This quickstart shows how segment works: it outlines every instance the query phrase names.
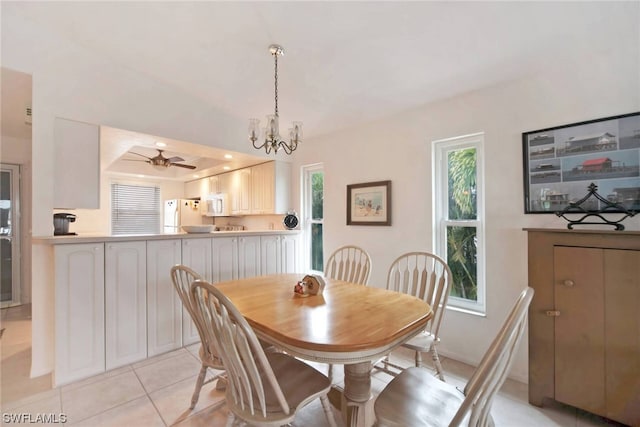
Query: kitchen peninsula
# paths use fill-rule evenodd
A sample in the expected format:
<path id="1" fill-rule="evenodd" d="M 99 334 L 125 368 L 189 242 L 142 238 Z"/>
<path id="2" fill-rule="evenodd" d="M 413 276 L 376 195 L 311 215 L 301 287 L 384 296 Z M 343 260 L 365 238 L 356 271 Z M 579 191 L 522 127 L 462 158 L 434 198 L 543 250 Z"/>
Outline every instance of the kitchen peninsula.
<path id="1" fill-rule="evenodd" d="M 212 283 L 275 273 L 299 273 L 300 230 L 270 230 L 266 231 L 226 231 L 209 233 L 140 235 L 101 235 L 33 237 L 33 248 L 47 260 L 42 266 L 40 277 L 34 279 L 34 294 L 42 297 L 34 300 L 32 318 L 33 338 L 33 376 L 54 372 L 53 383 L 57 386 L 90 376 L 181 347 L 199 341 L 197 331 L 173 287 L 169 272 L 173 265 L 182 263 L 193 268 Z"/>

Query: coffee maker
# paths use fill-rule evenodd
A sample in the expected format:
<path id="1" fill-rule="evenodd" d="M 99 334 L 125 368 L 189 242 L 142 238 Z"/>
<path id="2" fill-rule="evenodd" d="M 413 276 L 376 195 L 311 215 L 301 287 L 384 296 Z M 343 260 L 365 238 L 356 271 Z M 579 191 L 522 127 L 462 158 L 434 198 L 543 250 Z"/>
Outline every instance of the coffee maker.
<path id="1" fill-rule="evenodd" d="M 69 213 L 54 213 L 53 217 L 54 221 L 54 236 L 65 235 L 75 235 L 78 233 L 69 232 L 69 223 L 76 221 L 76 215 Z"/>

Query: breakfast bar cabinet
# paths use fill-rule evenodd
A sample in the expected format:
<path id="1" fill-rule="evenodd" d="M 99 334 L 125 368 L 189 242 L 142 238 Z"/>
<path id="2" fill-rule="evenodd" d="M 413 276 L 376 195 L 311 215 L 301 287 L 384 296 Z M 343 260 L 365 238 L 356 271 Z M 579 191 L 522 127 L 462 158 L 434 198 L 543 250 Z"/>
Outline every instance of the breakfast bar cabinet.
<path id="1" fill-rule="evenodd" d="M 173 286 L 169 272 L 174 265 L 182 263 L 180 239 L 172 239 L 168 240 L 157 240 L 147 241 L 147 313 L 148 357 L 182 347 L 182 303 Z"/>
<path id="2" fill-rule="evenodd" d="M 104 243 L 84 243 L 78 244 L 59 245 L 54 247 L 55 289 L 55 373 L 54 382 L 57 386 L 103 372 L 105 368 L 104 299 Z"/>
<path id="3" fill-rule="evenodd" d="M 545 230 L 528 230 L 529 264 L 529 283 L 536 291 L 529 314 L 529 402 L 540 407 L 545 397 L 550 398 L 629 425 L 640 425 L 640 232 Z"/>
<path id="4" fill-rule="evenodd" d="M 182 264 L 191 268 L 203 277 L 207 281 L 212 281 L 212 247 L 213 243 L 211 238 L 195 238 L 191 239 L 182 239 Z M 200 337 L 197 329 L 188 311 L 183 306 L 182 315 L 183 345 L 186 346 L 200 341 Z"/>
<path id="5" fill-rule="evenodd" d="M 108 370 L 147 358 L 147 306 L 146 283 L 146 241 L 127 241 L 125 242 L 105 242 L 105 352 L 106 356 L 105 367 Z"/>

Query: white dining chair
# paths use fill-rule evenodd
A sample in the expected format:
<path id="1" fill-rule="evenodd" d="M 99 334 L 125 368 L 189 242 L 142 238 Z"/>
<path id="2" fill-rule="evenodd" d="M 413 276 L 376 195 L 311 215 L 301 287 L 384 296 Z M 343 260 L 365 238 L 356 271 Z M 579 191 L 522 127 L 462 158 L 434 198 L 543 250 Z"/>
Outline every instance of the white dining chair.
<path id="1" fill-rule="evenodd" d="M 201 362 L 201 368 L 197 379 L 195 388 L 191 402 L 190 409 L 193 409 L 197 403 L 201 389 L 204 385 L 213 381 L 218 380 L 216 387 L 217 390 L 224 390 L 226 383 L 224 376 L 224 372 L 220 372 L 205 381 L 206 373 L 209 368 L 219 371 L 224 371 L 224 366 L 214 343 L 205 341 L 207 337 L 203 330 L 204 326 L 199 317 L 195 315 L 196 306 L 191 294 L 190 289 L 191 285 L 194 281 L 203 279 L 200 275 L 192 269 L 183 265 L 175 265 L 171 270 L 171 276 L 174 287 L 180 298 L 184 307 L 188 312 L 197 329 L 201 342 L 199 353 L 199 357 Z"/>
<path id="2" fill-rule="evenodd" d="M 325 277 L 364 285 L 368 284 L 372 264 L 370 255 L 363 248 L 353 245 L 348 245 L 337 248 L 329 257 L 323 273 Z M 333 364 L 329 364 L 328 369 L 328 375 L 331 381 L 333 381 L 333 372 L 334 368 Z"/>
<path id="3" fill-rule="evenodd" d="M 373 407 L 379 427 L 428 427 L 438 427 L 466 425 L 470 427 L 484 427 L 493 426 L 493 420 L 490 414 L 493 398 L 504 382 L 511 366 L 517 349 L 526 328 L 527 312 L 535 291 L 528 286 L 520 295 L 502 327 L 490 346 L 462 392 L 453 385 L 435 379 L 426 368 L 411 367 L 405 370 L 391 381 L 378 396 Z"/>
<path id="4" fill-rule="evenodd" d="M 191 293 L 197 307 L 196 313 L 205 327 L 208 342 L 215 342 L 220 350 L 220 354 L 227 373 L 228 383 L 226 391 L 226 400 L 229 411 L 228 426 L 232 426 L 236 417 L 250 425 L 279 426 L 293 421 L 298 411 L 319 397 L 330 426 L 336 425 L 327 395 L 332 385 L 327 377 L 309 365 L 289 355 L 277 352 L 265 353 L 253 330 L 247 321 L 230 300 L 211 284 L 204 281 L 197 281 L 192 284 Z"/>
<path id="5" fill-rule="evenodd" d="M 324 270 L 324 276 L 333 279 L 343 280 L 348 282 L 366 285 L 369 279 L 371 268 L 371 259 L 368 253 L 363 249 L 357 246 L 347 245 L 336 249 L 329 257 Z"/>
<path id="6" fill-rule="evenodd" d="M 439 332 L 444 314 L 452 282 L 452 274 L 447 264 L 442 258 L 427 252 L 408 252 L 400 256 L 393 261 L 389 269 L 387 279 L 387 289 L 408 294 L 424 300 L 432 307 L 433 315 L 425 329 L 418 335 L 402 345 L 404 347 L 414 351 L 415 367 L 421 367 L 423 363 L 422 354 L 430 351 L 436 373 L 440 379 L 444 381 L 443 371 L 437 350 L 437 346 L 440 341 Z M 398 370 L 403 370 L 400 366 L 391 362 L 388 355 L 374 367 L 392 375 L 396 375 Z"/>

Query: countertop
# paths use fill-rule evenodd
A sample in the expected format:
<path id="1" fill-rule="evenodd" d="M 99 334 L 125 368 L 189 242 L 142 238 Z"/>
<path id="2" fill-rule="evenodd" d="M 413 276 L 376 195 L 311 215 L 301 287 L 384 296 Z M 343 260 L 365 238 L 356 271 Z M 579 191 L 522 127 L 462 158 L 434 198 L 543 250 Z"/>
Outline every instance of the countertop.
<path id="1" fill-rule="evenodd" d="M 187 233 L 183 232 L 175 233 L 144 234 L 128 235 L 85 234 L 57 236 L 36 236 L 32 238 L 32 244 L 48 244 L 53 245 L 62 244 L 85 243 L 110 242 L 128 241 L 180 239 L 203 238 L 237 236 L 288 235 L 286 234 L 294 235 L 298 234 L 302 231 L 297 229 L 295 230 L 253 230 L 231 231 L 215 231 L 207 233 Z"/>

